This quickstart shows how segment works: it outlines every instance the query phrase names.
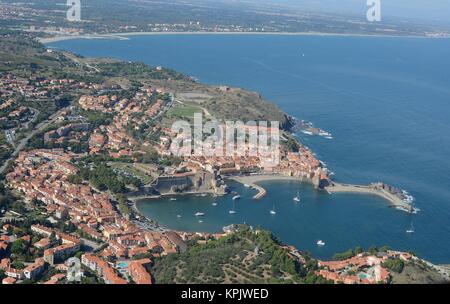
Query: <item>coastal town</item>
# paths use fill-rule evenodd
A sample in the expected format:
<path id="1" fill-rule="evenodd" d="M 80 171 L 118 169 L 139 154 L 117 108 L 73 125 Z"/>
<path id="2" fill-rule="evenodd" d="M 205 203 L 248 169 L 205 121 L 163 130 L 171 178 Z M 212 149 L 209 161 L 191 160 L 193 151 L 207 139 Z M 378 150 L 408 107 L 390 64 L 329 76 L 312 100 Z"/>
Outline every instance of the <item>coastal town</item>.
<path id="1" fill-rule="evenodd" d="M 219 156 L 198 155 L 178 156 L 173 153 L 172 144 L 179 135 L 169 128 L 170 116 L 181 107 L 187 107 L 177 97 L 176 91 L 158 81 L 162 78 L 169 83 L 177 75 L 160 67 L 151 68 L 129 63 L 102 63 L 95 66 L 73 62 L 64 57 L 69 67 L 89 80 L 84 81 L 81 75 L 37 76 L 32 69 L 24 75 L 18 71 L 0 72 L 0 123 L 5 136 L 1 143 L 2 203 L 0 207 L 0 276 L 2 284 L 34 283 L 47 284 L 83 283 L 128 284 L 148 284 L 157 283 L 154 266 L 167 256 L 180 256 L 194 246 L 207 245 L 245 231 L 245 237 L 250 239 L 262 232 L 257 229 L 235 228 L 216 233 L 174 231 L 161 226 L 153 219 L 145 218 L 133 204 L 132 197 L 190 193 L 209 193 L 215 195 L 228 195 L 227 179 L 252 176 L 277 176 L 310 183 L 321 192 L 334 185 L 329 171 L 310 149 L 294 139 L 289 131 L 276 126 L 283 139 L 279 153 L 279 162 L 273 166 L 267 166 L 264 157 L 249 155 L 258 146 L 246 141 L 243 155 Z M 290 263 L 305 267 L 314 279 L 330 283 L 365 284 L 390 283 L 395 269 L 393 263 L 408 263 L 420 260 L 410 253 L 387 250 L 372 252 L 358 252 L 338 261 L 319 261 L 311 267 L 301 249 L 275 244 L 275 249 Z M 143 70 L 158 80 L 151 83 L 134 79 L 126 80 L 103 76 L 110 70 L 117 67 L 139 74 Z M 60 57 L 65 55 L 41 46 L 37 47 L 40 55 Z M 370 189 L 390 193 L 398 190 L 378 183 Z M 231 90 L 218 87 L 210 90 L 223 94 L 232 94 Z M 247 249 L 246 254 L 255 258 L 260 254 L 258 244 L 251 255 Z M 278 279 L 287 277 L 284 272 L 274 272 Z M 181 79 L 189 84 L 192 80 L 186 77 Z M 200 108 L 201 114 L 212 114 Z M 5 65 L 13 67 L 15 63 L 11 61 Z M 106 70 L 100 79 L 100 69 Z"/>

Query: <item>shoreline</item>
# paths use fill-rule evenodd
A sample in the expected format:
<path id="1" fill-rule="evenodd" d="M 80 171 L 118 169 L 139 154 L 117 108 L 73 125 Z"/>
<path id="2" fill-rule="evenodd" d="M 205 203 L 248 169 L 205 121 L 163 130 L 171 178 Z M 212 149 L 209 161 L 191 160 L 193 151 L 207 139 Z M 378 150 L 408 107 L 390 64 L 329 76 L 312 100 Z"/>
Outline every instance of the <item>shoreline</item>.
<path id="1" fill-rule="evenodd" d="M 61 35 L 44 38 L 36 38 L 40 43 L 44 44 L 76 39 L 110 39 L 129 40 L 128 36 L 178 35 L 252 35 L 285 36 L 318 36 L 341 37 L 366 37 L 389 38 L 413 38 L 436 39 L 450 39 L 450 36 L 437 36 L 415 35 L 399 35 L 377 34 L 336 33 L 314 32 L 124 32 L 122 33 L 96 34 L 70 35 Z"/>
<path id="2" fill-rule="evenodd" d="M 413 211 L 411 204 L 395 195 L 386 191 L 374 189 L 367 185 L 357 185 L 333 182 L 333 184 L 322 190 L 330 195 L 340 193 L 350 193 L 364 195 L 371 195 L 379 197 L 386 201 L 392 206 L 406 212 L 412 213 Z M 228 180 L 231 180 L 258 191 L 252 198 L 258 200 L 262 198 L 267 194 L 267 190 L 257 183 L 268 181 L 296 181 L 300 183 L 306 183 L 305 179 L 301 177 L 297 177 L 274 174 L 258 174 L 254 175 L 234 176 L 224 177 Z M 213 191 L 205 191 L 201 192 L 193 191 L 181 193 L 166 193 L 158 195 L 148 195 L 132 197 L 128 197 L 128 200 L 132 201 L 137 210 L 137 204 L 140 200 L 153 199 L 157 199 L 170 196 L 177 197 L 181 197 L 187 195 L 207 196 L 217 194 Z M 320 189 L 316 189 L 316 191 L 321 191 Z"/>
<path id="3" fill-rule="evenodd" d="M 196 191 L 191 191 L 179 193 L 165 193 L 158 195 L 145 195 L 132 197 L 128 197 L 126 198 L 134 203 L 138 202 L 140 200 L 153 199 L 157 199 L 165 197 L 169 197 L 171 196 L 176 197 L 188 195 L 208 196 L 209 195 L 218 195 L 214 191 L 210 190 L 212 191 L 200 191 L 202 192 Z"/>

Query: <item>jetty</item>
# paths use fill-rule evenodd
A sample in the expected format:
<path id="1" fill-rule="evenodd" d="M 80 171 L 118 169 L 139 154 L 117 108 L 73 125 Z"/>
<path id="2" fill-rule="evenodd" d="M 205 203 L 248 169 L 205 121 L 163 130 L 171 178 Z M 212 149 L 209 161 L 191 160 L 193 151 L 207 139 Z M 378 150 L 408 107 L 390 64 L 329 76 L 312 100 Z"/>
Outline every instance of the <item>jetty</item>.
<path id="1" fill-rule="evenodd" d="M 408 212 L 413 213 L 413 205 L 408 201 L 402 197 L 398 194 L 394 193 L 380 187 L 376 187 L 376 184 L 372 185 L 358 185 L 334 183 L 324 189 L 330 194 L 339 193 L 357 193 L 370 195 L 374 195 L 382 198 L 387 201 L 393 206 Z"/>
<path id="2" fill-rule="evenodd" d="M 236 181 L 242 184 L 245 184 L 258 191 L 259 192 L 252 197 L 257 200 L 263 198 L 267 194 L 267 190 L 257 184 L 259 182 L 265 181 L 284 180 L 299 181 L 300 183 L 303 179 L 299 177 L 286 176 L 282 175 L 274 174 L 259 174 L 255 175 L 235 176 L 226 177 L 229 179 Z"/>

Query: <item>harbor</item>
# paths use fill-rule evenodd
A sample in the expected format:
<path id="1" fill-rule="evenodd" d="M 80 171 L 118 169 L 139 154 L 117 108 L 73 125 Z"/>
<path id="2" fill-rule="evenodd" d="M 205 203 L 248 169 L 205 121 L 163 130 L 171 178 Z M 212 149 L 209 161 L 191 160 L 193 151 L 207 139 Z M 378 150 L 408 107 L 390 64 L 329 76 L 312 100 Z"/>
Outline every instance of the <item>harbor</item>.
<path id="1" fill-rule="evenodd" d="M 347 184 L 332 182 L 330 186 L 326 187 L 325 191 L 330 194 L 345 193 L 350 193 L 377 196 L 388 202 L 392 206 L 409 213 L 415 213 L 416 211 L 412 203 L 413 198 L 397 188 L 380 183 L 376 183 L 369 185 L 359 185 Z M 267 195 L 267 190 L 259 185 L 257 183 L 268 181 L 293 181 L 304 182 L 303 178 L 279 175 L 248 175 L 246 176 L 237 176 L 229 177 L 228 179 L 233 180 L 257 190 L 257 192 L 252 198 L 258 200 Z"/>
<path id="2" fill-rule="evenodd" d="M 417 233 L 411 235 L 405 232 L 410 226 L 410 218 L 405 212 L 394 212 L 380 196 L 359 194 L 330 195 L 325 191 L 318 191 L 312 184 L 293 179 L 282 179 L 272 176 L 263 181 L 261 175 L 255 183 L 264 190 L 265 195 L 258 199 L 253 198 L 259 193 L 246 176 L 243 183 L 229 179 L 227 183 L 232 191 L 229 195 L 214 197 L 210 195 L 204 196 L 195 194 L 177 196 L 177 200 L 172 200 L 170 196 L 141 200 L 135 203 L 142 216 L 156 220 L 160 226 L 180 231 L 216 233 L 222 230 L 222 227 L 232 224 L 241 224 L 245 223 L 254 227 L 260 226 L 273 231 L 282 241 L 304 249 L 323 259 L 331 258 L 333 254 L 360 245 L 368 248 L 372 245 L 382 246 L 386 245 L 402 249 L 410 246 L 401 246 L 402 242 L 412 242 L 418 238 L 422 240 L 422 224 L 419 217 L 415 217 L 414 224 Z M 366 238 L 373 231 L 377 231 L 374 238 Z M 316 243 L 321 240 L 326 244 L 322 247 Z M 293 200 L 299 194 L 300 198 L 299 203 Z M 241 198 L 232 200 L 237 194 Z M 201 217 L 195 215 L 202 212 Z M 370 218 L 370 225 L 366 224 Z M 276 210 L 275 214 L 270 211 Z"/>

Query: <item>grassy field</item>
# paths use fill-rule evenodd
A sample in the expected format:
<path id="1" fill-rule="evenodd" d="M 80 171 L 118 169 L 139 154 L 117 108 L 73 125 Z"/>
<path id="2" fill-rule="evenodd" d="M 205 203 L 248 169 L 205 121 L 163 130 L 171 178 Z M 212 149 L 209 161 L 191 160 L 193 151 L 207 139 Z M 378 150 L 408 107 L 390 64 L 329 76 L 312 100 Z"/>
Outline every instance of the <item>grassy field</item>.
<path id="1" fill-rule="evenodd" d="M 148 175 L 146 174 L 142 171 L 136 168 L 133 164 L 129 163 L 115 162 L 113 162 L 109 165 L 113 168 L 121 170 L 141 179 L 144 184 L 148 184 L 152 182 L 152 178 Z"/>
<path id="2" fill-rule="evenodd" d="M 172 108 L 170 109 L 167 115 L 171 118 L 189 119 L 190 120 L 194 118 L 194 114 L 197 113 L 203 113 L 203 111 L 201 107 L 195 105 L 185 104 L 177 104 Z"/>

